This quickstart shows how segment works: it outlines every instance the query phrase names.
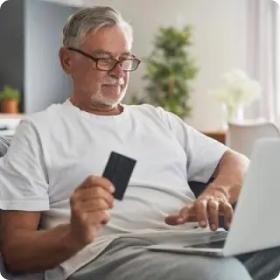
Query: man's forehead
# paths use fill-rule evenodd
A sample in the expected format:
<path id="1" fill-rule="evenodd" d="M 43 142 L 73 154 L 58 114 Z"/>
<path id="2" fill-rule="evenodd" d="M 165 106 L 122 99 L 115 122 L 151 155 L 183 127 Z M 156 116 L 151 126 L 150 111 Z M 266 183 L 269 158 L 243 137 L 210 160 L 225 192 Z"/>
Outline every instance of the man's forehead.
<path id="1" fill-rule="evenodd" d="M 121 55 L 130 54 L 131 45 L 126 34 L 123 29 L 116 25 L 117 26 L 113 26 L 103 27 L 96 30 L 93 30 L 87 33 L 83 44 L 86 49 L 93 55 L 110 55 L 117 56 Z"/>

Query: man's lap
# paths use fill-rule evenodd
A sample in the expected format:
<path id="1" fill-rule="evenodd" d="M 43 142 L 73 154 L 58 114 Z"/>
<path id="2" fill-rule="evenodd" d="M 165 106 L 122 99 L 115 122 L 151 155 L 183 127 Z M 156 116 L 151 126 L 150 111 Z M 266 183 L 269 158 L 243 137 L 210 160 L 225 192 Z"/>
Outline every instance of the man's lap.
<path id="1" fill-rule="evenodd" d="M 280 247 L 276 247 L 274 248 L 250 253 L 237 256 L 237 257 L 244 265 L 249 272 L 253 277 L 253 279 L 258 280 L 269 280 L 273 279 L 279 274 L 280 268 Z"/>
<path id="2" fill-rule="evenodd" d="M 96 259 L 81 269 L 69 278 L 69 280 L 92 280 L 96 279 L 113 280 L 117 279 L 120 280 L 150 280 L 148 279 L 159 280 L 165 279 L 172 280 L 223 280 L 246 280 L 252 279 L 245 267 L 240 261 L 235 258 L 216 258 L 201 256 L 195 256 L 182 254 L 148 251 L 145 247 L 152 244 L 147 241 L 135 238 L 122 238 L 115 241 Z"/>

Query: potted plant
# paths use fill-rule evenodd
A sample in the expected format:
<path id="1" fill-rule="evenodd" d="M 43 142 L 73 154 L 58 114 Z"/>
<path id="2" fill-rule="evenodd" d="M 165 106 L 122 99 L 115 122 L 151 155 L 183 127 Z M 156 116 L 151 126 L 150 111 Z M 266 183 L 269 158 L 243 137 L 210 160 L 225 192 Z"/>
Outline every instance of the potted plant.
<path id="1" fill-rule="evenodd" d="M 151 54 L 146 61 L 146 69 L 144 79 L 148 81 L 148 84 L 145 91 L 149 94 L 136 103 L 141 103 L 145 102 L 160 106 L 167 110 L 172 112 L 183 118 L 189 116 L 191 111 L 191 106 L 189 105 L 190 89 L 189 81 L 195 78 L 198 70 L 190 56 L 187 50 L 191 43 L 191 26 L 187 26 L 182 29 L 178 29 L 173 27 L 160 28 L 155 38 L 154 48 Z M 134 101 L 138 99 L 135 97 Z"/>
<path id="2" fill-rule="evenodd" d="M 6 84 L 1 92 L 0 90 L 0 108 L 2 113 L 18 113 L 18 106 L 20 99 L 20 95 L 19 90 L 13 88 L 7 85 Z"/>

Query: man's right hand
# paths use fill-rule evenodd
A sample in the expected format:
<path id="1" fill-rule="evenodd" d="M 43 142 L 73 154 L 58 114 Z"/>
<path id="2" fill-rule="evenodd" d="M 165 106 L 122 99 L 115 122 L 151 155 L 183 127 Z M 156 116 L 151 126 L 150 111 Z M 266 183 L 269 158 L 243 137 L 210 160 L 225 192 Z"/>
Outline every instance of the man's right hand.
<path id="1" fill-rule="evenodd" d="M 70 224 L 59 225 L 51 229 L 38 230 L 41 214 L 39 211 L 4 211 L 1 214 L 1 251 L 7 267 L 11 272 L 34 272 L 43 271 L 55 267 L 65 260 L 70 258 L 85 246 L 95 240 L 98 229 L 109 220 L 109 215 L 108 210 L 113 207 L 113 195 L 114 189 L 111 182 L 105 178 L 101 177 L 89 176 L 73 193 L 70 199 L 71 213 L 71 220 Z"/>
<path id="2" fill-rule="evenodd" d="M 78 246 L 84 246 L 94 241 L 98 231 L 102 226 L 108 222 L 110 218 L 109 211 L 113 206 L 114 197 L 113 196 L 114 188 L 111 182 L 107 179 L 103 177 L 95 176 L 89 176 L 81 185 L 76 188 L 70 199 L 71 214 L 71 218 L 70 229 L 72 237 L 77 243 Z"/>

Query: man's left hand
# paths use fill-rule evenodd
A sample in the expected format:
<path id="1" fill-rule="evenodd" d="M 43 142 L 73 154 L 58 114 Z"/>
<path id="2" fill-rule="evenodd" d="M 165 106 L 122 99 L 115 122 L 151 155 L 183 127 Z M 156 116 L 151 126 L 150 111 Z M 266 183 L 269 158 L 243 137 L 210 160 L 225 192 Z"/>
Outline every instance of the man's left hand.
<path id="1" fill-rule="evenodd" d="M 183 224 L 187 222 L 192 222 L 197 221 L 201 227 L 205 227 L 208 225 L 210 226 L 211 230 L 215 231 L 219 226 L 219 215 L 225 216 L 224 217 L 225 228 L 229 228 L 232 219 L 233 213 L 233 209 L 226 196 L 221 190 L 213 189 L 209 189 L 203 193 L 190 205 L 182 208 L 179 213 L 170 215 L 165 218 L 165 223 L 172 225 L 176 225 Z"/>

